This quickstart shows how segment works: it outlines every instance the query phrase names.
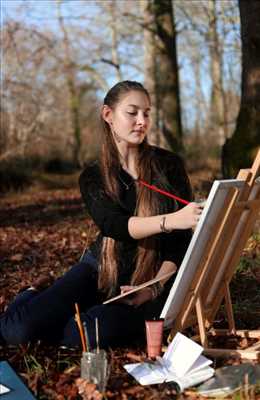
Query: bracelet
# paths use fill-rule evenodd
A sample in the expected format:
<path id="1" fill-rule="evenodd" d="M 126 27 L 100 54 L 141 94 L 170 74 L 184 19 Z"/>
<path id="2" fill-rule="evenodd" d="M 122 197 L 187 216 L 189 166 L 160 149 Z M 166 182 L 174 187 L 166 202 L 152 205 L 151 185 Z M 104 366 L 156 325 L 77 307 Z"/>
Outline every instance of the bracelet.
<path id="1" fill-rule="evenodd" d="M 152 300 L 156 299 L 163 291 L 164 290 L 164 286 L 160 283 L 162 282 L 157 282 L 155 283 L 148 288 L 151 290 L 152 294 Z"/>
<path id="2" fill-rule="evenodd" d="M 164 216 L 161 218 L 160 225 L 161 232 L 166 233 L 171 233 L 172 231 L 172 229 L 167 229 L 165 225 L 166 220 L 166 216 Z"/>
<path id="3" fill-rule="evenodd" d="M 157 292 L 157 296 L 161 295 L 161 294 L 164 290 L 164 285 L 160 282 L 158 282 L 154 284 L 156 287 Z"/>
<path id="4" fill-rule="evenodd" d="M 150 290 L 152 295 L 151 300 L 154 300 L 156 298 L 156 294 L 157 295 L 152 286 L 150 286 L 146 288 Z"/>

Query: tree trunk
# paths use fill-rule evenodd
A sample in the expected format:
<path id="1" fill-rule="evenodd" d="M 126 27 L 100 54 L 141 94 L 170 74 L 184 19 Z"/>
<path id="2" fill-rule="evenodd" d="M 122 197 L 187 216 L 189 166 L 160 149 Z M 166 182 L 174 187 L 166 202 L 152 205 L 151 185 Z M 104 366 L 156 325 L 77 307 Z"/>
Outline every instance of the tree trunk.
<path id="1" fill-rule="evenodd" d="M 58 3 L 58 18 L 61 30 L 62 30 L 63 34 L 64 58 L 65 56 L 64 65 L 64 69 L 65 77 L 68 87 L 68 91 L 70 96 L 69 101 L 69 105 L 71 117 L 71 121 L 74 140 L 73 157 L 73 162 L 76 167 L 79 167 L 80 163 L 81 134 L 80 119 L 80 103 L 79 94 L 76 87 L 76 81 L 74 68 L 73 63 L 73 59 L 71 55 L 68 34 L 64 24 L 64 20 L 61 11 L 61 3 Z"/>
<path id="2" fill-rule="evenodd" d="M 118 48 L 118 30 L 117 9 L 117 4 L 115 0 L 111 2 L 104 2 L 104 4 L 103 5 L 108 12 L 109 16 L 109 26 L 111 34 L 111 65 L 115 67 L 116 71 L 116 77 L 118 81 L 122 81 L 124 79 L 123 78 L 120 67 L 120 60 Z"/>
<path id="3" fill-rule="evenodd" d="M 157 66 L 156 60 L 157 56 L 156 45 L 156 40 L 154 32 L 155 30 L 155 20 L 154 15 L 151 11 L 151 7 L 149 7 L 150 0 L 143 0 L 140 4 L 141 11 L 143 15 L 144 37 L 144 77 L 145 75 L 144 83 L 146 88 L 149 92 L 151 100 L 152 105 L 151 118 L 151 124 L 149 136 L 149 143 L 163 147 L 162 136 L 160 131 L 159 110 L 160 107 L 158 99 L 157 87 L 158 85 L 156 75 L 157 75 L 156 70 Z"/>
<path id="4" fill-rule="evenodd" d="M 217 20 L 216 1 L 208 0 L 209 22 L 209 44 L 210 58 L 211 68 L 212 88 L 211 93 L 210 116 L 211 126 L 210 131 L 210 135 L 211 139 L 215 140 L 217 144 L 222 146 L 227 136 L 225 121 L 224 106 L 224 92 L 222 78 L 222 53 L 217 30 Z"/>
<path id="5" fill-rule="evenodd" d="M 200 56 L 196 57 L 198 58 L 193 57 L 193 61 L 195 80 L 195 97 L 196 111 L 195 132 L 195 138 L 198 143 L 202 132 L 202 123 L 203 109 L 202 98 L 203 100 L 202 85 L 200 71 Z"/>
<path id="6" fill-rule="evenodd" d="M 150 0 L 148 3 L 149 13 L 154 15 L 154 20 L 156 51 L 156 80 L 157 84 L 156 91 L 158 98 L 157 105 L 160 104 L 159 113 L 159 125 L 162 129 L 162 133 L 169 148 L 178 151 L 183 150 L 182 137 L 181 112 L 180 101 L 178 68 L 176 46 L 176 36 L 174 22 L 174 16 L 172 2 L 171 0 Z"/>
<path id="7" fill-rule="evenodd" d="M 80 165 L 80 160 L 81 138 L 80 115 L 80 103 L 79 94 L 76 87 L 75 86 L 75 79 L 74 79 L 69 76 L 67 76 L 67 82 L 70 95 L 69 107 L 70 109 L 72 124 L 74 140 L 73 157 L 73 164 L 77 167 L 81 166 Z"/>
<path id="8" fill-rule="evenodd" d="M 224 143 L 222 154 L 222 169 L 224 177 L 231 177 L 235 176 L 240 168 L 246 168 L 250 166 L 257 150 L 260 144 L 260 17 L 260 2 L 257 0 L 239 1 L 241 24 L 242 56 L 242 81 L 241 102 L 240 109 L 235 130 L 233 136 Z"/>

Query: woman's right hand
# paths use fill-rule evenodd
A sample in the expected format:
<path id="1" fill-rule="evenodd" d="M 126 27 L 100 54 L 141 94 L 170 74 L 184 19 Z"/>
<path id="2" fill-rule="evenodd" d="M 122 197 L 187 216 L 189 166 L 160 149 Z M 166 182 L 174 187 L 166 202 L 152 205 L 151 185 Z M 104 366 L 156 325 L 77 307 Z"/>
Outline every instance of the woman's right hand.
<path id="1" fill-rule="evenodd" d="M 195 228 L 199 220 L 204 207 L 205 203 L 198 203 L 192 202 L 178 211 L 166 215 L 165 226 L 169 229 L 184 229 Z"/>

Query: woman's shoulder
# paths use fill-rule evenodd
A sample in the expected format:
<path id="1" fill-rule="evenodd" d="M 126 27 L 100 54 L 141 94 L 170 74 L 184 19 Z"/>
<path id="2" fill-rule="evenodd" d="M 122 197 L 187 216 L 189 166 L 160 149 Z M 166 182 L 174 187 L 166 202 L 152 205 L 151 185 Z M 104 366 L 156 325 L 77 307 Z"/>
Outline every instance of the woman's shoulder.
<path id="1" fill-rule="evenodd" d="M 80 185 L 82 184 L 94 182 L 97 183 L 102 181 L 100 167 L 99 161 L 98 160 L 94 160 L 86 165 L 82 171 L 79 177 L 79 181 Z"/>
<path id="2" fill-rule="evenodd" d="M 179 165 L 183 165 L 183 161 L 182 157 L 178 154 L 162 148 L 155 146 L 150 146 L 152 152 L 158 161 L 160 165 L 164 166 L 168 166 L 172 165 L 176 166 Z"/>

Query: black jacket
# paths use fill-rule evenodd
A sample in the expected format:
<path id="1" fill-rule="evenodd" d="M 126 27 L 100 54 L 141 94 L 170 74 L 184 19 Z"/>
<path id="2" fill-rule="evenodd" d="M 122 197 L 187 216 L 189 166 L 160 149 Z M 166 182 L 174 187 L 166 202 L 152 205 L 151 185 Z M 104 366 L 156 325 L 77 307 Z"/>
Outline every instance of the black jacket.
<path id="1" fill-rule="evenodd" d="M 96 161 L 85 168 L 81 174 L 79 181 L 81 193 L 88 212 L 100 230 L 100 233 L 95 242 L 91 244 L 90 250 L 95 258 L 99 260 L 102 241 L 102 237 L 110 237 L 118 241 L 119 253 L 118 287 L 130 283 L 130 279 L 135 267 L 135 258 L 138 241 L 132 238 L 128 231 L 128 221 L 130 217 L 134 215 L 136 203 L 136 189 L 134 180 L 126 171 L 121 168 L 118 175 L 118 179 L 120 191 L 120 204 L 116 202 L 107 195 L 104 190 L 103 181 L 98 162 Z M 157 147 L 151 146 L 151 150 L 153 154 L 157 159 L 160 169 L 168 179 L 171 192 L 186 200 L 190 201 L 192 197 L 190 184 L 182 161 L 180 157 L 168 151 Z M 175 230 L 169 234 L 163 233 L 159 234 L 160 244 L 160 261 L 173 261 L 178 267 L 181 263 L 191 238 L 191 230 Z M 160 187 L 161 176 L 157 174 L 150 183 Z M 158 194 L 162 204 L 169 201 L 165 196 Z M 180 208 L 184 205 L 178 204 Z"/>

